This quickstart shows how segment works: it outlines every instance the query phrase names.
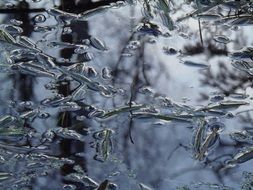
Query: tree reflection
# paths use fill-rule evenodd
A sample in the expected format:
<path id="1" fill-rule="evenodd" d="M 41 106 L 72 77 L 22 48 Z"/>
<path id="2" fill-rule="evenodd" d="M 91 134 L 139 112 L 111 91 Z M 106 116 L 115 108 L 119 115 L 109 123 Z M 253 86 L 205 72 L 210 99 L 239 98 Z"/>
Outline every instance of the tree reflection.
<path id="1" fill-rule="evenodd" d="M 32 100 L 33 96 L 33 80 L 35 78 L 24 74 L 16 73 L 14 79 L 14 88 L 20 89 L 19 90 L 19 99 L 22 101 L 28 101 Z M 18 12 L 7 17 L 8 19 L 13 18 L 22 21 L 22 24 L 19 26 L 23 29 L 23 33 L 22 34 L 20 34 L 28 37 L 32 34 L 34 27 L 30 19 L 29 13 L 23 12 Z M 22 1 L 17 4 L 17 9 L 29 9 L 29 5 L 26 1 Z"/>
<path id="2" fill-rule="evenodd" d="M 82 169 L 86 172 L 87 171 L 85 158 L 79 157 L 81 158 L 75 156 L 76 153 L 85 153 L 85 143 L 73 140 L 63 139 L 60 142 L 60 156 L 70 158 L 75 160 L 75 163 L 73 165 L 65 164 L 62 168 L 62 174 L 65 175 L 75 172 L 72 168 L 76 165 L 80 165 Z M 63 26 L 62 30 L 66 27 L 69 27 L 71 29 L 71 33 L 64 34 L 64 32 L 62 32 L 61 37 L 61 42 L 74 43 L 81 43 L 82 39 L 86 39 L 89 37 L 88 32 L 88 23 L 85 21 L 74 21 L 69 24 Z M 58 126 L 65 128 L 69 128 L 77 124 L 78 122 L 73 115 L 69 112 L 65 111 L 60 113 L 59 114 Z M 79 3 L 77 4 L 73 1 L 66 0 L 62 0 L 60 7 L 63 11 L 69 11 L 74 13 L 78 13 L 80 11 L 84 11 L 84 8 Z M 71 84 L 69 80 L 65 80 L 57 83 L 59 84 L 58 89 L 58 93 L 66 97 L 67 96 L 71 95 Z M 74 48 L 64 48 L 60 50 L 60 56 L 65 59 L 70 60 L 74 53 Z M 87 127 L 84 121 L 81 128 L 87 128 Z M 76 184 L 80 189 L 82 184 Z M 91 3 L 91 1 L 84 1 L 87 3 Z M 83 8 L 83 9 L 80 9 L 80 5 Z M 82 134 L 84 132 L 78 131 Z"/>

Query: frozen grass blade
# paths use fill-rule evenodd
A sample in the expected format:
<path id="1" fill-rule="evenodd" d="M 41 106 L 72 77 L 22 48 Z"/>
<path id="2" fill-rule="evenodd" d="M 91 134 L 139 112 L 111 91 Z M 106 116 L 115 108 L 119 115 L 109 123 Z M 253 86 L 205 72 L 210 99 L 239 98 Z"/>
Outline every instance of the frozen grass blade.
<path id="1" fill-rule="evenodd" d="M 144 105 L 130 105 L 132 106 L 128 106 L 115 109 L 111 111 L 109 111 L 104 114 L 99 118 L 101 118 L 105 119 L 111 117 L 115 115 L 119 115 L 118 114 L 127 112 L 139 110 L 139 109 L 147 107 Z"/>

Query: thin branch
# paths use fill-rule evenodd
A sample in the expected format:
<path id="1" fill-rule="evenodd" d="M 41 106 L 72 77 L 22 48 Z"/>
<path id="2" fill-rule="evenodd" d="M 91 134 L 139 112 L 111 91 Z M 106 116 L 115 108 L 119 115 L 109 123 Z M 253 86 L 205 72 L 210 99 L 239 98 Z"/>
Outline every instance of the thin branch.
<path id="1" fill-rule="evenodd" d="M 200 38 L 202 46 L 203 47 L 204 47 L 203 42 L 202 32 L 201 27 L 200 18 L 198 18 L 198 22 L 199 30 Z"/>
<path id="2" fill-rule="evenodd" d="M 132 103 L 135 97 L 135 90 L 137 83 L 138 79 L 139 81 L 138 73 L 138 69 L 137 69 L 131 85 L 130 100 L 129 99 L 130 114 L 131 116 L 129 124 L 129 137 L 132 144 L 134 144 L 134 142 L 132 136 L 132 132 L 133 122 L 132 117 L 133 113 L 131 107 L 132 107 Z"/>
<path id="3" fill-rule="evenodd" d="M 33 13 L 42 12 L 46 12 L 46 9 L 44 8 L 40 8 L 28 9 L 25 8 L 21 9 L 0 9 L 0 14 L 10 14 L 25 13 Z"/>

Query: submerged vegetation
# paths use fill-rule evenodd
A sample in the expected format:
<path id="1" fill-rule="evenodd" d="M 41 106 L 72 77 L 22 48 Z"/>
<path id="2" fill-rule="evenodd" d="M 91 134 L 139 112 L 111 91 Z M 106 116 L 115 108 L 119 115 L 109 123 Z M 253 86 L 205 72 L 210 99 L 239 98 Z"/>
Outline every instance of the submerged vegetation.
<path id="1" fill-rule="evenodd" d="M 184 1 L 164 0 L 129 0 L 121 1 L 113 0 L 89 1 L 3 0 L 0 4 L 0 69 L 1 75 L 0 102 L 0 186 L 4 189 L 78 189 L 101 190 L 132 189 L 146 190 L 201 189 L 252 189 L 253 179 L 252 169 L 253 147 L 252 109 L 253 92 L 252 87 L 253 65 L 252 29 L 253 25 L 253 2 L 245 0 L 238 1 L 228 0 L 188 0 Z"/>

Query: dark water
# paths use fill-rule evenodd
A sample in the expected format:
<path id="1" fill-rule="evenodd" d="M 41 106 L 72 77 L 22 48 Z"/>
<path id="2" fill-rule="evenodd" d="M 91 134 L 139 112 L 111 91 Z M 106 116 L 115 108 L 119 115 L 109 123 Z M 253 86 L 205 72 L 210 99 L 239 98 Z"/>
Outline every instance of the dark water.
<path id="1" fill-rule="evenodd" d="M 252 42 L 252 5 L 250 1 L 229 1 L 221 0 L 199 1 L 135 0 L 121 1 L 75 1 L 63 0 L 59 1 L 35 0 L 20 1 L 2 0 L 0 4 L 0 56 L 1 62 L 0 111 L 0 189 L 57 189 L 72 190 L 76 189 L 99 190 L 129 189 L 133 190 L 220 189 L 239 189 L 248 190 L 253 188 L 252 159 L 253 155 L 252 100 L 253 51 Z"/>

